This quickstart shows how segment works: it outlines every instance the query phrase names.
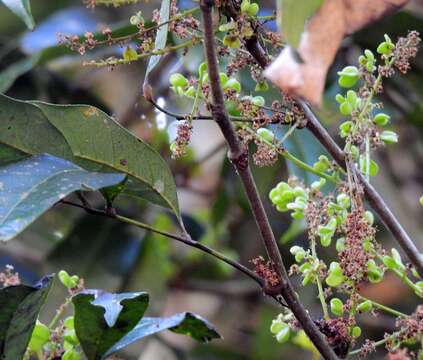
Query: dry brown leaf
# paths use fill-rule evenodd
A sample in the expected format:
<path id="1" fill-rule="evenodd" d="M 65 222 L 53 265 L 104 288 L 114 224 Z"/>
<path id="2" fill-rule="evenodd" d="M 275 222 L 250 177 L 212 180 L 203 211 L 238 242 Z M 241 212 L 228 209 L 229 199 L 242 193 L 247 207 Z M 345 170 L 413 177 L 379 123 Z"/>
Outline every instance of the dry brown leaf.
<path id="1" fill-rule="evenodd" d="M 298 49 L 299 59 L 290 47 L 286 47 L 271 65 L 265 71 L 265 76 L 287 94 L 305 99 L 314 105 L 320 106 L 324 88 L 327 72 L 344 37 L 352 33 L 384 16 L 397 10 L 406 4 L 410 0 L 326 0 L 317 12 L 308 22 L 302 35 Z"/>

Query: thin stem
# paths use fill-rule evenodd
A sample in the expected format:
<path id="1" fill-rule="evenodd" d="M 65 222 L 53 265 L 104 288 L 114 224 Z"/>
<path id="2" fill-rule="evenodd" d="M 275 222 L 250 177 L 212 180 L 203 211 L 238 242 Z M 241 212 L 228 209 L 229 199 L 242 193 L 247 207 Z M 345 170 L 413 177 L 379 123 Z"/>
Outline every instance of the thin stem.
<path id="1" fill-rule="evenodd" d="M 70 304 L 72 300 L 72 298 L 70 295 L 60 307 L 57 311 L 55 315 L 51 321 L 48 327 L 52 330 L 63 315 L 66 310 Z"/>
<path id="2" fill-rule="evenodd" d="M 208 68 L 209 80 L 212 97 L 212 115 L 220 128 L 229 146 L 229 158 L 234 166 L 241 180 L 253 214 L 273 269 L 278 275 L 280 283 L 277 289 L 268 284 L 264 287 L 265 293 L 282 295 L 291 310 L 301 324 L 304 330 L 325 359 L 338 359 L 305 309 L 299 301 L 298 296 L 294 290 L 288 276 L 275 238 L 261 200 L 248 163 L 248 152 L 242 147 L 229 119 L 224 103 L 223 91 L 220 84 L 219 73 L 215 43 L 212 9 L 214 5 L 214 0 L 201 0 L 200 7 L 202 14 L 204 29 L 204 45 Z"/>
<path id="3" fill-rule="evenodd" d="M 408 315 L 396 310 L 367 298 L 360 295 L 358 295 L 361 300 L 365 301 L 369 301 L 373 304 L 371 305 L 376 308 L 384 311 L 393 315 L 397 317 L 405 318 L 409 316 Z"/>
<path id="4" fill-rule="evenodd" d="M 215 250 L 203 244 L 186 237 L 181 236 L 155 228 L 150 225 L 141 222 L 118 214 L 114 215 L 109 214 L 102 210 L 87 208 L 86 206 L 66 200 L 61 200 L 61 203 L 83 209 L 89 213 L 95 215 L 103 216 L 115 219 L 128 224 L 133 225 L 139 228 L 159 234 L 183 243 L 189 246 L 202 250 L 204 252 L 209 254 L 235 268 L 251 278 L 261 286 L 263 285 L 263 280 L 255 273 L 241 264 L 229 258 Z"/>
<path id="5" fill-rule="evenodd" d="M 400 331 L 392 333 L 390 336 L 385 337 L 385 338 L 373 343 L 374 346 L 377 347 L 385 344 L 389 341 L 396 338 L 401 335 L 401 333 Z M 348 353 L 349 356 L 352 356 L 357 355 L 361 353 L 363 348 L 358 348 L 360 349 L 357 349 Z"/>
<path id="6" fill-rule="evenodd" d="M 328 307 L 326 301 L 322 284 L 319 274 L 317 272 L 316 276 L 316 280 L 318 291 L 318 296 L 321 303 L 324 319 L 330 319 L 330 316 L 328 311 Z M 311 240 L 311 244 L 312 256 L 314 260 L 314 261 L 319 262 L 319 259 L 317 255 L 316 246 L 316 242 L 314 238 L 314 236 Z"/>

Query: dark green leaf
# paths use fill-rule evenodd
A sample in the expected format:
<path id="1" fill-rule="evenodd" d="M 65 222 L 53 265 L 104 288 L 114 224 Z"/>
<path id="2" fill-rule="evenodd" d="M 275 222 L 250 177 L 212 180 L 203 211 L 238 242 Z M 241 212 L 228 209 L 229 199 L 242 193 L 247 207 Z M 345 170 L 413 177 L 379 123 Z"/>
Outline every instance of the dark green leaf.
<path id="1" fill-rule="evenodd" d="M 284 38 L 289 44 L 295 48 L 298 47 L 304 28 L 306 21 L 319 9 L 323 2 L 323 0 L 311 0 L 307 1 L 289 0 L 277 0 L 278 6 L 278 17 Z"/>
<path id="2" fill-rule="evenodd" d="M 4 4 L 6 6 L 16 15 L 21 18 L 26 25 L 30 30 L 34 29 L 35 25 L 34 19 L 33 19 L 29 0 L 1 0 Z"/>
<path id="3" fill-rule="evenodd" d="M 38 217 L 58 201 L 76 190 L 96 190 L 119 183 L 124 179 L 125 175 L 119 174 L 89 172 L 68 161 L 45 154 L 35 156 L 0 168 L 0 188 L 2 196 L 0 196 L 0 240 L 6 241 L 12 238 L 22 231 Z"/>
<path id="4" fill-rule="evenodd" d="M 40 310 L 46 299 L 52 283 L 52 277 L 50 276 L 41 279 L 39 283 L 32 287 L 24 285 L 10 286 L 0 290 L 0 305 L 1 309 L 0 316 L 0 352 L 3 360 L 11 360 L 22 359 L 28 344 Z"/>
<path id="5" fill-rule="evenodd" d="M 133 329 L 142 317 L 148 305 L 149 298 L 147 293 L 142 292 L 136 293 L 129 293 L 113 294 L 97 290 L 87 290 L 73 297 L 73 301 L 75 312 L 75 327 L 76 333 L 85 354 L 89 360 L 101 359 L 104 355 L 112 346 Z"/>
<path id="6" fill-rule="evenodd" d="M 106 356 L 108 356 L 145 337 L 159 332 L 165 330 L 169 330 L 178 334 L 187 335 L 198 341 L 204 342 L 208 342 L 212 340 L 221 338 L 220 334 L 215 329 L 208 321 L 197 315 L 189 312 L 182 313 L 179 313 L 169 317 L 157 318 L 145 317 L 138 323 L 134 329 L 107 351 Z"/>
<path id="7" fill-rule="evenodd" d="M 6 92 L 13 84 L 18 77 L 24 74 L 32 69 L 37 63 L 39 58 L 38 54 L 35 55 L 28 58 L 25 58 L 14 63 L 2 71 L 0 73 L 0 93 Z"/>
<path id="8" fill-rule="evenodd" d="M 172 175 L 166 163 L 160 155 L 147 144 L 130 133 L 105 113 L 92 106 L 80 105 L 54 105 L 43 103 L 34 103 L 18 101 L 0 94 L 0 161 L 0 165 L 21 158 L 24 154 L 33 155 L 41 153 L 47 153 L 70 161 L 90 171 L 125 173 L 128 177 L 124 192 L 128 195 L 139 197 L 170 208 L 179 216 L 176 188 Z"/>
<path id="9" fill-rule="evenodd" d="M 166 46 L 168 33 L 168 23 L 159 28 L 156 34 L 155 45 L 155 49 L 158 50 L 162 49 Z M 170 11 L 170 0 L 162 0 L 161 4 L 160 15 L 160 23 L 163 23 L 169 21 Z M 159 62 L 161 57 L 160 55 L 155 55 L 150 57 L 147 67 L 145 78 L 145 83 L 149 83 L 149 75 L 151 72 Z"/>

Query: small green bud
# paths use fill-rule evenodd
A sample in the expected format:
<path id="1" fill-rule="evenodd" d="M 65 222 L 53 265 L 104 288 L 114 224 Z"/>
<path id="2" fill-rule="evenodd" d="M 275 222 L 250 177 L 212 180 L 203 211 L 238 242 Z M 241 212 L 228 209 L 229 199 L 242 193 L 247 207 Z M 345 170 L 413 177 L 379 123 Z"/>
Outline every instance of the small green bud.
<path id="1" fill-rule="evenodd" d="M 259 5 L 257 3 L 253 3 L 251 4 L 250 4 L 247 10 L 248 15 L 251 16 L 256 16 L 259 10 Z"/>
<path id="2" fill-rule="evenodd" d="M 287 326 L 284 328 L 276 334 L 276 340 L 280 343 L 284 343 L 288 341 L 289 339 L 290 334 L 290 330 L 289 326 Z"/>
<path id="3" fill-rule="evenodd" d="M 60 281 L 66 288 L 70 289 L 76 287 L 79 280 L 79 277 L 77 282 L 64 270 L 61 270 L 58 274 L 59 279 Z"/>
<path id="4" fill-rule="evenodd" d="M 352 330 L 352 337 L 356 339 L 360 337 L 362 332 L 360 327 L 356 326 L 354 326 Z"/>
<path id="5" fill-rule="evenodd" d="M 311 189 L 316 190 L 321 188 L 325 185 L 326 181 L 326 179 L 325 178 L 321 178 L 317 181 L 315 181 L 310 185 Z"/>
<path id="6" fill-rule="evenodd" d="M 337 262 L 332 262 L 330 265 L 327 278 L 326 277 L 326 282 L 329 286 L 334 287 L 336 287 L 343 283 L 344 279 L 344 274 L 343 276 L 342 270 L 339 263 Z"/>
<path id="7" fill-rule="evenodd" d="M 170 84 L 175 87 L 184 87 L 188 85 L 188 80 L 182 74 L 178 73 L 175 73 L 171 75 L 169 79 Z"/>
<path id="8" fill-rule="evenodd" d="M 367 262 L 368 278 L 371 283 L 377 283 L 381 281 L 383 278 L 383 272 L 377 265 L 373 259 L 372 259 Z"/>
<path id="9" fill-rule="evenodd" d="M 257 83 L 255 87 L 255 91 L 267 91 L 269 88 L 269 86 L 267 82 L 266 81 L 262 81 L 264 82 Z"/>
<path id="10" fill-rule="evenodd" d="M 142 12 L 140 11 L 139 10 L 136 14 L 130 17 L 130 21 L 131 25 L 136 26 L 140 25 L 144 20 L 142 16 Z"/>
<path id="11" fill-rule="evenodd" d="M 379 166 L 377 164 L 374 160 L 370 160 L 370 162 L 369 175 L 372 177 L 376 176 L 379 170 Z M 366 164 L 367 166 L 366 161 L 364 157 L 360 157 L 360 167 L 363 174 L 366 174 L 367 171 Z"/>
<path id="12" fill-rule="evenodd" d="M 351 121 L 344 121 L 339 127 L 339 128 L 341 132 L 341 137 L 345 138 L 350 132 L 353 126 L 353 122 Z M 347 103 L 344 103 L 341 105 L 345 104 Z"/>
<path id="13" fill-rule="evenodd" d="M 419 202 L 422 207 L 423 205 L 423 195 L 419 198 Z"/>
<path id="14" fill-rule="evenodd" d="M 207 64 L 208 63 L 204 62 L 200 64 L 198 70 L 199 77 L 202 78 L 203 74 L 205 74 L 207 71 Z"/>
<path id="15" fill-rule="evenodd" d="M 49 340 L 50 336 L 50 331 L 48 327 L 44 324 L 40 322 L 37 320 L 36 324 L 33 330 L 30 341 L 28 346 L 31 351 L 36 352 L 40 351 L 43 347 Z"/>
<path id="16" fill-rule="evenodd" d="M 398 136 L 395 132 L 386 130 L 380 134 L 380 139 L 386 144 L 390 144 L 397 143 L 398 141 Z"/>
<path id="17" fill-rule="evenodd" d="M 76 349 L 71 348 L 67 350 L 66 350 L 64 354 L 62 356 L 62 360 L 80 360 L 81 358 L 81 357 L 80 353 L 75 350 Z"/>
<path id="18" fill-rule="evenodd" d="M 223 39 L 223 44 L 231 48 L 240 48 L 241 44 L 239 37 L 232 35 L 226 35 Z"/>
<path id="19" fill-rule="evenodd" d="M 219 74 L 220 80 L 220 82 L 222 86 L 224 86 L 228 80 L 228 77 L 226 73 L 222 72 Z"/>
<path id="20" fill-rule="evenodd" d="M 358 100 L 357 93 L 353 90 L 348 90 L 347 95 L 347 100 L 351 105 L 354 109 L 356 107 L 357 101 Z"/>
<path id="21" fill-rule="evenodd" d="M 346 100 L 344 96 L 338 93 L 335 97 L 336 101 L 340 104 L 345 102 Z"/>
<path id="22" fill-rule="evenodd" d="M 405 270 L 405 266 L 402 261 L 401 257 L 399 253 L 396 249 L 392 248 L 391 251 L 392 258 L 393 258 L 397 265 L 397 267 L 401 269 L 401 270 Z"/>
<path id="23" fill-rule="evenodd" d="M 248 0 L 243 0 L 241 3 L 241 12 L 243 13 L 247 13 L 249 9 L 250 5 L 250 1 Z"/>
<path id="24" fill-rule="evenodd" d="M 345 248 L 345 239 L 346 238 L 342 237 L 338 239 L 337 238 L 336 244 L 336 248 L 337 252 L 340 252 L 344 250 Z"/>
<path id="25" fill-rule="evenodd" d="M 259 128 L 257 131 L 257 135 L 264 140 L 269 142 L 273 142 L 274 138 L 274 133 L 268 129 L 264 128 Z"/>
<path id="26" fill-rule="evenodd" d="M 343 193 L 337 196 L 337 202 L 342 208 L 347 209 L 349 208 L 351 203 L 350 198 L 347 194 Z"/>
<path id="27" fill-rule="evenodd" d="M 70 316 L 68 317 L 64 320 L 64 324 L 67 329 L 74 329 L 74 316 Z"/>
<path id="28" fill-rule="evenodd" d="M 236 91 L 238 93 L 240 93 L 241 89 L 241 85 L 236 79 L 232 78 L 231 78 L 224 84 L 223 89 L 232 89 Z"/>
<path id="29" fill-rule="evenodd" d="M 359 78 L 359 70 L 354 66 L 346 66 L 342 71 L 338 72 L 339 78 L 338 82 L 340 86 L 346 88 L 350 88 L 354 86 L 357 82 Z"/>
<path id="30" fill-rule="evenodd" d="M 374 216 L 372 212 L 370 211 L 365 211 L 365 212 L 364 216 L 369 225 L 373 225 L 374 221 Z"/>
<path id="31" fill-rule="evenodd" d="M 288 326 L 285 322 L 280 321 L 279 319 L 274 319 L 276 320 L 273 320 L 270 328 L 270 332 L 273 334 L 276 334 L 280 332 L 280 331 Z"/>
<path id="32" fill-rule="evenodd" d="M 390 119 L 390 116 L 384 113 L 379 113 L 373 118 L 373 122 L 378 125 L 380 126 L 384 126 L 388 124 Z"/>
<path id="33" fill-rule="evenodd" d="M 136 51 L 132 47 L 128 46 L 127 46 L 124 51 L 123 54 L 123 59 L 127 61 L 135 61 L 138 59 L 138 55 Z"/>
<path id="34" fill-rule="evenodd" d="M 353 110 L 353 109 L 352 105 L 348 102 L 347 101 L 342 103 L 341 103 L 339 107 L 339 110 L 342 115 L 347 116 L 351 114 Z"/>
<path id="35" fill-rule="evenodd" d="M 67 329 L 64 334 L 64 340 L 71 344 L 75 346 L 79 344 L 79 341 L 76 335 L 76 333 L 74 329 Z"/>
<path id="36" fill-rule="evenodd" d="M 365 313 L 371 311 L 373 307 L 372 302 L 369 300 L 365 300 L 357 306 L 357 311 L 360 313 Z"/>
<path id="37" fill-rule="evenodd" d="M 190 86 L 184 93 L 185 96 L 192 98 L 194 98 L 196 94 L 196 88 L 195 90 L 194 86 Z"/>
<path id="38" fill-rule="evenodd" d="M 338 298 L 332 298 L 330 302 L 330 304 L 331 312 L 336 316 L 342 316 L 344 312 L 343 307 L 343 302 Z"/>
<path id="39" fill-rule="evenodd" d="M 257 106 L 261 107 L 265 105 L 265 99 L 261 96 L 256 96 L 251 99 L 252 104 Z"/>

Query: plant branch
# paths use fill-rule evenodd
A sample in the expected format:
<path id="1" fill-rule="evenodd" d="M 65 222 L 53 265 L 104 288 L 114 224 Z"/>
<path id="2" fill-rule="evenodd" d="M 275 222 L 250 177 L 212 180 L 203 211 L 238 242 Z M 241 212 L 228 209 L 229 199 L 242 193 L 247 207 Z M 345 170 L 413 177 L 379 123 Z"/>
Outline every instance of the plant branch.
<path id="1" fill-rule="evenodd" d="M 364 177 L 359 171 L 355 173 L 363 186 L 366 197 L 370 205 L 378 215 L 381 220 L 394 236 L 401 247 L 422 278 L 423 278 L 423 258 L 413 241 L 402 226 L 380 195 L 375 189 Z M 327 131 L 321 124 L 306 102 L 299 100 L 298 102 L 305 114 L 307 119 L 307 128 L 319 141 L 331 155 L 339 165 L 345 169 L 345 155 L 341 148 L 336 143 Z M 256 38 L 252 37 L 245 44 L 246 48 L 262 68 L 265 68 L 269 62 L 268 56 L 258 43 Z"/>
<path id="2" fill-rule="evenodd" d="M 298 297 L 292 286 L 285 268 L 278 246 L 271 228 L 248 163 L 248 152 L 241 144 L 233 128 L 224 105 L 224 99 L 222 89 L 220 85 L 219 74 L 214 38 L 212 10 L 214 4 L 214 0 L 201 0 L 200 5 L 204 28 L 204 45 L 208 68 L 209 80 L 213 100 L 212 109 L 212 115 L 222 132 L 229 146 L 229 158 L 236 169 L 241 180 L 256 222 L 272 265 L 280 280 L 277 290 L 269 284 L 265 284 L 264 291 L 269 294 L 281 294 L 293 313 L 301 324 L 304 330 L 321 354 L 327 359 L 338 359 L 305 309 L 299 301 Z"/>
<path id="3" fill-rule="evenodd" d="M 201 250 L 235 268 L 251 278 L 261 286 L 263 286 L 263 280 L 254 272 L 237 262 L 227 257 L 221 253 L 197 241 L 171 233 L 152 227 L 152 226 L 118 214 L 112 214 L 105 211 L 89 207 L 87 205 L 75 203 L 67 200 L 61 200 L 60 203 L 83 209 L 90 214 L 112 218 L 148 231 L 156 233 L 175 240 L 183 243 L 187 245 Z"/>

